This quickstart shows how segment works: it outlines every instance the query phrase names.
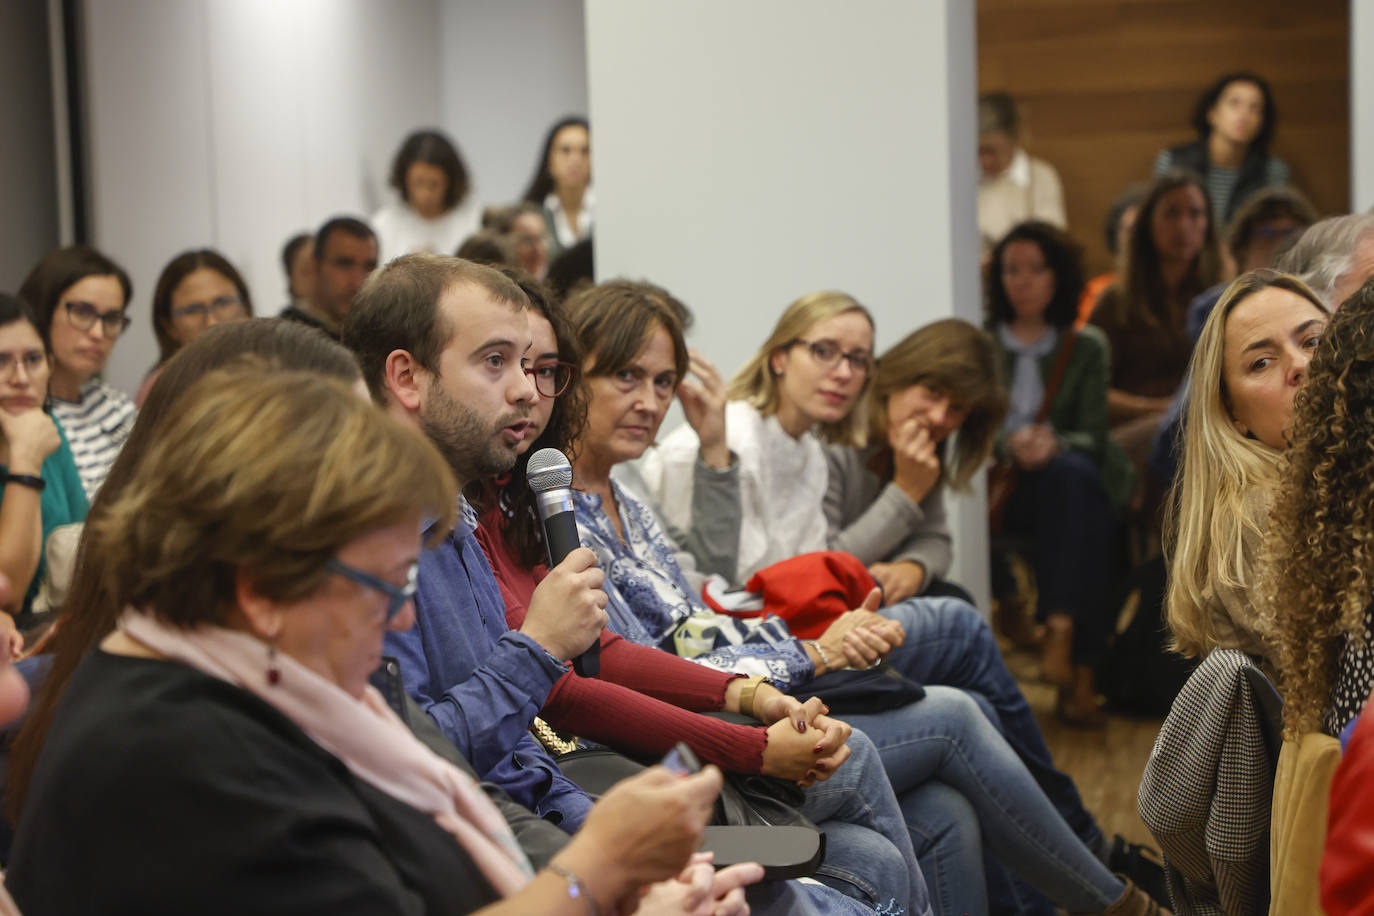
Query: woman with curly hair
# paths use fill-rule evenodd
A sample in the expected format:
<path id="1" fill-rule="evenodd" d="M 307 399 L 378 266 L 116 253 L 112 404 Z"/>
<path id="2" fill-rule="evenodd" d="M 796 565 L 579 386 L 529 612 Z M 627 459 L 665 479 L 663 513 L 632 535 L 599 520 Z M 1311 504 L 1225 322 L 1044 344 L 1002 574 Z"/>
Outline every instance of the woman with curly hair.
<path id="1" fill-rule="evenodd" d="M 1272 642 L 1253 606 L 1255 571 L 1272 494 L 1279 490 L 1279 465 L 1295 394 L 1306 379 L 1309 361 L 1330 315 L 1324 303 L 1300 280 L 1269 269 L 1246 273 L 1231 284 L 1204 326 L 1191 363 L 1182 468 L 1169 503 L 1170 573 L 1166 609 L 1175 649 L 1188 656 L 1204 656 L 1215 648 L 1235 648 L 1272 659 Z"/>
<path id="2" fill-rule="evenodd" d="M 1369 644 L 1374 625 L 1371 567 L 1374 515 L 1370 484 L 1374 463 L 1374 284 L 1369 281 L 1336 314 L 1311 364 L 1311 377 L 1295 408 L 1291 443 L 1284 460 L 1260 577 L 1264 619 L 1273 629 L 1277 660 L 1285 697 L 1285 727 L 1296 735 L 1319 729 L 1337 736 L 1362 709 L 1374 684 L 1374 648 Z"/>

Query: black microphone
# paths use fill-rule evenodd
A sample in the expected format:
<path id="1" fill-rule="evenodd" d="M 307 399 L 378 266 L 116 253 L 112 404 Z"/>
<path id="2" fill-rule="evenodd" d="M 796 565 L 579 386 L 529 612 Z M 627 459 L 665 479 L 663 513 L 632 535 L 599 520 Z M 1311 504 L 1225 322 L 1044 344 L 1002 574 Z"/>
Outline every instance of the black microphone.
<path id="1" fill-rule="evenodd" d="M 526 476 L 528 484 L 535 494 L 537 510 L 543 526 L 549 562 L 551 570 L 580 544 L 571 492 L 572 468 L 566 456 L 556 448 L 544 448 L 533 454 L 527 464 Z M 599 673 L 599 634 L 597 640 L 573 661 L 574 670 L 579 676 L 592 677 Z"/>

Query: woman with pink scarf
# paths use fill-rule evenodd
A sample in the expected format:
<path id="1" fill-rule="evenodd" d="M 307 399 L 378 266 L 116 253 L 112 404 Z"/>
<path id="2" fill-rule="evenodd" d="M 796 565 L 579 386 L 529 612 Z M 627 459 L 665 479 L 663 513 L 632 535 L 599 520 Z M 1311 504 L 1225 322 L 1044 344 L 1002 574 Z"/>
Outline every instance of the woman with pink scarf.
<path id="1" fill-rule="evenodd" d="M 386 630 L 409 627 L 422 519 L 453 519 L 458 496 L 448 467 L 429 443 L 396 425 L 338 381 L 303 371 L 266 372 L 253 363 L 208 374 L 181 396 L 128 483 L 88 536 L 104 570 L 101 613 L 115 626 L 68 681 L 26 795 L 6 882 L 24 913 L 261 914 L 616 913 L 747 912 L 739 885 L 759 878 L 757 865 L 719 872 L 693 855 L 721 782 L 714 767 L 687 778 L 656 767 L 605 794 L 575 838 L 535 874 L 503 818 L 469 776 L 423 747 L 370 684 Z"/>

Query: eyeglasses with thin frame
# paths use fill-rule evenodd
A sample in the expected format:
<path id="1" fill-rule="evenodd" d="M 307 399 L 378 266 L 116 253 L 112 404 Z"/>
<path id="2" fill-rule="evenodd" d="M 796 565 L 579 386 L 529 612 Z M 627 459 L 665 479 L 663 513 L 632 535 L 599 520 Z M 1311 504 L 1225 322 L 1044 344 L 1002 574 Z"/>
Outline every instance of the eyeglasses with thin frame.
<path id="1" fill-rule="evenodd" d="M 194 302 L 171 310 L 174 319 L 183 319 L 193 323 L 202 325 L 207 322 L 212 313 L 218 322 L 243 317 L 246 313 L 242 299 L 236 295 L 227 295 L 216 298 L 210 302 Z"/>
<path id="2" fill-rule="evenodd" d="M 531 377 L 539 394 L 547 398 L 556 398 L 566 391 L 575 375 L 576 367 L 573 363 L 562 361 L 547 361 L 528 366 L 522 366 L 523 371 Z"/>
<path id="3" fill-rule="evenodd" d="M 131 320 L 122 310 L 101 313 L 93 303 L 78 301 L 68 301 L 63 304 L 70 325 L 80 331 L 89 332 L 99 320 L 106 337 L 113 338 L 117 337 L 130 326 Z"/>
<path id="4" fill-rule="evenodd" d="M 807 347 L 812 357 L 819 366 L 828 370 L 835 368 L 842 359 L 847 361 L 854 374 L 861 377 L 866 376 L 875 368 L 876 362 L 870 353 L 860 350 L 843 352 L 837 342 L 833 340 L 810 341 L 798 338 L 788 346 L 803 345 Z"/>
<path id="5" fill-rule="evenodd" d="M 344 563 L 336 558 L 330 558 L 325 565 L 328 570 L 361 585 L 377 590 L 389 597 L 385 620 L 389 623 L 415 595 L 417 588 L 418 563 L 410 565 L 407 576 L 407 584 L 403 587 L 395 585 L 357 568 Z"/>
<path id="6" fill-rule="evenodd" d="M 0 378 L 12 378 L 17 367 L 22 365 L 26 375 L 30 378 L 48 365 L 48 356 L 44 351 L 35 350 L 23 353 L 17 356 L 12 353 L 0 353 Z"/>

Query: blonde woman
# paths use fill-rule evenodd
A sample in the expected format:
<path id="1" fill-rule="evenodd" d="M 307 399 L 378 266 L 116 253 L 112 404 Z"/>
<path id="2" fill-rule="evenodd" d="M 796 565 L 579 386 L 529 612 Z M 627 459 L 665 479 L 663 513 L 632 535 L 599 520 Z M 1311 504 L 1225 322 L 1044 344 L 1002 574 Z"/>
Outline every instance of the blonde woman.
<path id="1" fill-rule="evenodd" d="M 1290 446 L 1284 457 L 1260 577 L 1263 617 L 1271 629 L 1274 654 L 1284 687 L 1286 724 L 1291 733 L 1302 734 L 1320 730 L 1336 736 L 1361 712 L 1374 686 L 1371 645 L 1374 619 L 1371 615 L 1370 545 L 1374 532 L 1369 493 L 1371 462 L 1374 458 L 1374 387 L 1370 370 L 1374 357 L 1374 284 L 1367 283 L 1338 310 L 1311 365 L 1311 377 L 1294 411 Z"/>
<path id="2" fill-rule="evenodd" d="M 1182 468 L 1170 500 L 1169 541 L 1170 572 L 1166 611 L 1176 650 L 1188 656 L 1204 656 L 1215 648 L 1234 648 L 1272 660 L 1273 645 L 1253 601 L 1256 566 L 1271 498 L 1278 490 L 1278 468 L 1296 391 L 1306 381 L 1308 364 L 1329 318 L 1329 310 L 1307 286 L 1292 276 L 1260 269 L 1241 276 L 1229 286 L 1203 328 L 1190 368 Z"/>
<path id="3" fill-rule="evenodd" d="M 694 474 L 698 460 L 717 468 L 728 467 L 731 453 L 737 458 L 741 517 L 734 581 L 743 582 L 760 569 L 801 553 L 826 549 L 826 519 L 821 509 L 829 478 L 822 443 L 854 445 L 861 441 L 863 417 L 858 403 L 874 369 L 872 317 L 862 305 L 844 293 L 827 291 L 808 294 L 789 305 L 764 344 L 736 375 L 725 392 L 728 403 L 710 397 L 722 389 L 699 356 L 691 353 L 690 368 L 704 384 L 678 389 L 689 424 L 676 430 L 645 458 L 644 477 L 650 494 L 672 526 L 685 531 L 693 528 L 692 505 Z"/>

